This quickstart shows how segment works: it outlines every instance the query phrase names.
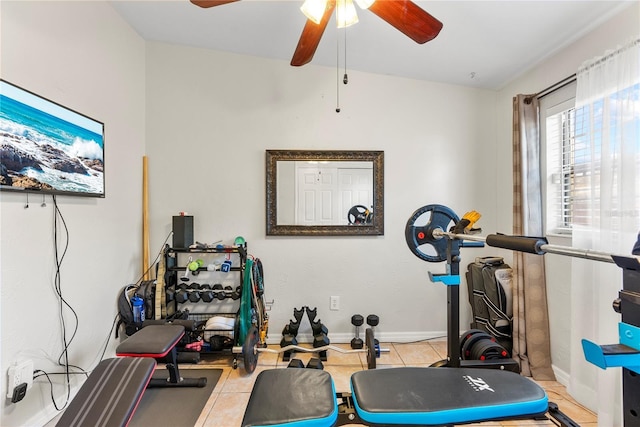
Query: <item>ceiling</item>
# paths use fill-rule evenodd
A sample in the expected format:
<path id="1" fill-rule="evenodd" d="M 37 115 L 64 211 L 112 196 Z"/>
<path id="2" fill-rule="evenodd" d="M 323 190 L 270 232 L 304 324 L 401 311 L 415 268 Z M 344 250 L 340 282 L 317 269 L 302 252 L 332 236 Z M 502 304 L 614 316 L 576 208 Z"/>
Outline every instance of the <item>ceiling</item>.
<path id="1" fill-rule="evenodd" d="M 330 21 L 310 65 L 339 67 L 342 75 L 346 55 L 347 71 L 352 70 L 490 89 L 500 89 L 514 79 L 633 3 L 633 0 L 621 1 L 568 0 L 558 1 L 516 1 L 512 0 L 474 1 L 441 0 L 436 1 L 414 0 L 418 5 L 442 22 L 444 26 L 437 38 L 422 45 L 416 43 L 371 12 L 357 7 L 360 22 L 344 30 L 335 29 L 335 20 Z M 116 0 L 111 3 L 116 10 L 145 40 L 172 43 L 260 57 L 290 61 L 306 20 L 299 9 L 303 0 L 246 0 L 207 9 L 196 6 L 188 0 Z"/>

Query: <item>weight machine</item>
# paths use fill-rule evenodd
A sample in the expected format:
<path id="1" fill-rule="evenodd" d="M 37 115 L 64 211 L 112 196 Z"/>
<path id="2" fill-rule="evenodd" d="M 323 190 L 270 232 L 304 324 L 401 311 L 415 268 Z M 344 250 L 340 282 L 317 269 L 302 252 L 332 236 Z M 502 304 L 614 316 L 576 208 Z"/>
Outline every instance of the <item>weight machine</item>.
<path id="1" fill-rule="evenodd" d="M 420 258 L 429 262 L 447 261 L 447 273 L 440 275 L 429 274 L 430 280 L 447 285 L 448 307 L 448 360 L 442 362 L 442 366 L 457 367 L 466 366 L 470 361 L 474 366 L 493 367 L 491 363 L 460 360 L 460 350 L 457 338 L 459 331 L 459 293 L 460 275 L 459 268 L 461 247 L 480 247 L 484 245 L 538 255 L 549 253 L 603 262 L 614 263 L 623 270 L 623 287 L 613 305 L 613 309 L 621 315 L 621 321 L 618 326 L 620 343 L 601 346 L 583 338 L 582 345 L 586 360 L 602 369 L 621 367 L 623 378 L 623 417 L 625 427 L 640 427 L 640 327 L 640 258 L 635 256 L 621 255 L 549 244 L 545 237 L 528 237 L 494 234 L 483 237 L 472 234 L 465 234 L 469 221 L 464 225 L 451 209 L 441 205 L 428 205 L 419 209 L 410 217 L 405 230 L 406 241 L 411 251 Z M 418 220 L 425 215 L 429 216 L 425 224 L 420 224 Z"/>

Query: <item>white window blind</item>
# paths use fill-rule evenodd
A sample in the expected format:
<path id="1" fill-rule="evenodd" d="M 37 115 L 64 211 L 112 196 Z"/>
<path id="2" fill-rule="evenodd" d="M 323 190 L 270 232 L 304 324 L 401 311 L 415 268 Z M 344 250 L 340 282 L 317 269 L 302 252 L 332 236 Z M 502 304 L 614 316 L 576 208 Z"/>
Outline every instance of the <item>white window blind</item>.
<path id="1" fill-rule="evenodd" d="M 580 151 L 576 145 L 576 113 L 574 108 L 576 83 L 574 82 L 540 99 L 541 134 L 543 145 L 543 167 L 546 184 L 543 188 L 545 208 L 545 225 L 547 234 L 567 234 L 571 232 L 571 225 L 580 216 L 579 209 L 580 203 L 575 203 L 578 198 L 585 196 L 585 171 L 575 167 L 578 163 L 584 165 L 584 150 Z"/>

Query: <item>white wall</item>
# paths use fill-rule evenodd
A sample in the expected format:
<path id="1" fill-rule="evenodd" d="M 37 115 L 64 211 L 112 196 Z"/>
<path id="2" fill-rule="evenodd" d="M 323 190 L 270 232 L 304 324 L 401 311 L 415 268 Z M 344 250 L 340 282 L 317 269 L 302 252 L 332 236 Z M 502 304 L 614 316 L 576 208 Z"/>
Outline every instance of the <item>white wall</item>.
<path id="1" fill-rule="evenodd" d="M 147 150 L 150 165 L 152 249 L 157 251 L 170 231 L 172 215 L 184 210 L 195 216 L 195 239 L 202 242 L 231 241 L 240 234 L 248 241 L 249 251 L 264 262 L 267 299 L 276 299 L 270 319 L 270 341 L 279 342 L 282 329 L 292 316 L 293 309 L 305 305 L 318 308 L 318 316 L 329 328 L 329 337 L 335 342 L 347 342 L 354 336 L 350 318 L 353 313 L 380 315 L 379 332 L 384 339 L 399 340 L 441 335 L 446 331 L 446 291 L 443 285 L 429 283 L 427 271 L 444 272 L 444 264 L 429 264 L 416 258 L 408 249 L 404 234 L 407 220 L 417 208 L 434 203 L 447 205 L 461 215 L 472 208 L 485 213 L 484 225 L 494 229 L 495 181 L 494 93 L 455 86 L 351 72 L 348 86 L 341 85 L 341 113 L 335 113 L 335 69 L 310 65 L 300 68 L 289 67 L 289 63 L 150 42 L 147 49 Z M 385 235 L 378 237 L 265 237 L 265 149 L 385 150 Z M 329 296 L 341 296 L 341 311 L 329 311 Z M 463 265 L 480 254 L 482 250 L 465 250 Z"/>
<path id="2" fill-rule="evenodd" d="M 511 185 L 511 155 L 512 133 L 511 125 L 512 109 L 512 97 L 520 93 L 527 94 L 536 93 L 573 74 L 584 61 L 603 55 L 606 51 L 624 43 L 640 33 L 639 19 L 640 11 L 640 3 L 633 2 L 626 5 L 608 20 L 566 48 L 558 52 L 521 77 L 515 80 L 499 92 L 497 102 L 497 144 L 499 151 L 503 153 L 504 161 L 497 162 L 498 174 L 506 179 L 498 181 L 498 192 L 502 195 L 498 199 L 497 212 L 504 217 L 499 221 L 509 226 L 504 228 L 509 231 L 512 227 L 511 208 L 512 204 Z M 568 380 L 570 353 L 570 321 L 569 302 L 571 279 L 571 258 L 551 254 L 545 256 L 551 337 L 552 362 L 558 380 L 566 384 Z M 571 246 L 571 238 L 553 236 L 549 243 L 560 245 Z M 611 300 L 615 299 L 618 295 L 611 295 Z"/>
<path id="3" fill-rule="evenodd" d="M 116 311 L 116 296 L 121 287 L 135 280 L 141 269 L 141 163 L 145 150 L 144 43 L 107 3 L 101 2 L 4 2 L 0 2 L 2 78 L 105 123 L 105 144 L 106 198 L 100 199 L 58 197 L 58 205 L 69 231 L 68 250 L 61 269 L 61 286 L 64 298 L 78 315 L 78 332 L 69 350 L 71 363 L 88 370 L 94 368 L 109 334 Z M 29 198 L 30 208 L 24 209 L 26 196 L 12 193 L 1 193 L 0 293 L 1 319 L 1 394 L 6 395 L 8 367 L 17 360 L 32 359 L 36 368 L 52 373 L 63 371 L 56 364 L 62 350 L 58 303 L 54 293 L 53 206 L 51 197 L 46 197 L 47 207 L 41 207 L 42 196 L 33 195 Z M 0 423 L 3 427 L 42 425 L 58 412 L 53 408 L 48 382 L 42 376 L 18 405 L 3 398 Z M 66 395 L 61 375 L 51 375 L 57 404 L 63 407 Z M 74 319 L 66 312 L 68 338 L 73 333 Z M 114 340 L 113 334 L 106 356 L 112 356 Z M 59 232 L 60 251 L 65 240 L 64 233 Z M 73 385 L 83 378 L 75 375 Z"/>

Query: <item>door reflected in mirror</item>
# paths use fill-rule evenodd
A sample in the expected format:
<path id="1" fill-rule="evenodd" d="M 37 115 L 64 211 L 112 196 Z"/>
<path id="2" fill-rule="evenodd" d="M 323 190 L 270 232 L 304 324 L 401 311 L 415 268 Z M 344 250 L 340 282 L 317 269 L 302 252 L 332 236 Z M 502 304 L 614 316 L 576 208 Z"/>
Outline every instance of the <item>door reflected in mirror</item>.
<path id="1" fill-rule="evenodd" d="M 277 223 L 283 225 L 301 225 L 305 226 L 326 225 L 362 225 L 371 226 L 373 206 L 373 162 L 298 161 L 279 161 L 277 165 Z"/>
<path id="2" fill-rule="evenodd" d="M 267 150 L 266 155 L 267 197 L 267 235 L 382 235 L 384 222 L 383 189 L 383 151 L 303 151 Z"/>

